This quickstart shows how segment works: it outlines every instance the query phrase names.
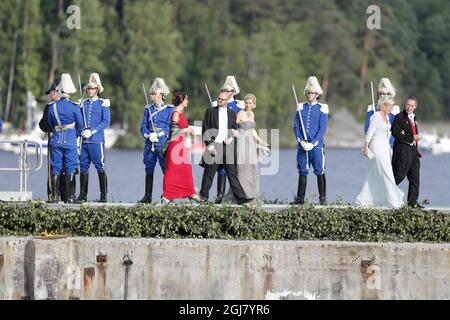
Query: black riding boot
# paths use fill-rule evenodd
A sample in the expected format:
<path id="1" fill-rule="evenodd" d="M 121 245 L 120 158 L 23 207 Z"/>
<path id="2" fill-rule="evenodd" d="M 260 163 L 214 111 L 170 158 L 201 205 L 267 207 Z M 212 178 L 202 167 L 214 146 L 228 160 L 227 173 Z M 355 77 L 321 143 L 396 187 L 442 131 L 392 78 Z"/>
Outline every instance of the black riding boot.
<path id="1" fill-rule="evenodd" d="M 151 203 L 152 201 L 152 197 L 153 179 L 153 174 L 146 174 L 145 183 L 145 194 L 143 198 L 138 202 L 140 203 Z"/>
<path id="2" fill-rule="evenodd" d="M 80 201 L 85 202 L 87 201 L 88 187 L 89 178 L 89 174 L 87 172 L 86 174 L 80 173 L 80 193 L 78 199 Z"/>
<path id="3" fill-rule="evenodd" d="M 50 184 L 51 182 L 51 189 L 55 191 L 51 193 L 50 198 L 50 203 L 58 203 L 59 199 L 59 191 L 60 175 L 52 175 L 50 179 L 51 179 Z"/>
<path id="4" fill-rule="evenodd" d="M 296 205 L 300 205 L 305 203 L 305 199 L 307 180 L 307 176 L 299 176 L 298 184 L 297 195 L 294 201 L 295 202 L 293 202 L 289 204 Z"/>
<path id="5" fill-rule="evenodd" d="M 66 203 L 69 198 L 70 194 L 70 190 L 66 188 L 67 185 L 65 181 L 68 179 L 68 175 L 64 172 L 60 174 L 59 181 L 59 192 L 60 200 Z"/>
<path id="6" fill-rule="evenodd" d="M 66 176 L 64 180 L 65 185 L 65 189 L 67 193 L 67 199 L 65 203 L 75 204 L 79 204 L 81 202 L 76 198 L 75 193 L 76 183 L 73 181 L 77 178 L 76 177 L 74 173 L 70 174 L 66 174 Z"/>
<path id="7" fill-rule="evenodd" d="M 99 202 L 107 202 L 107 177 L 105 172 L 101 172 L 103 173 L 98 173 L 100 189 L 100 197 Z"/>
<path id="8" fill-rule="evenodd" d="M 72 198 L 76 198 L 76 174 L 74 174 L 73 178 L 70 182 L 70 197 Z"/>
<path id="9" fill-rule="evenodd" d="M 226 175 L 218 174 L 217 181 L 217 194 L 215 202 L 215 204 L 219 204 L 222 203 L 222 200 L 225 194 L 226 184 Z"/>
<path id="10" fill-rule="evenodd" d="M 327 204 L 326 195 L 326 181 L 325 174 L 324 174 L 320 176 L 317 176 L 318 187 L 319 195 L 319 201 L 320 205 L 325 205 Z"/>

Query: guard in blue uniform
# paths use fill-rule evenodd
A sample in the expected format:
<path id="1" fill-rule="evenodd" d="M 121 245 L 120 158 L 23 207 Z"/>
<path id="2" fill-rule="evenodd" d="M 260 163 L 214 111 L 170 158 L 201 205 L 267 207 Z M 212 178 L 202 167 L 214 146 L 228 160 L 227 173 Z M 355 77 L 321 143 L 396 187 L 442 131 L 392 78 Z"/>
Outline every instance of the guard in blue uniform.
<path id="1" fill-rule="evenodd" d="M 100 192 L 100 198 L 97 202 L 107 202 L 107 176 L 105 170 L 105 137 L 104 130 L 110 126 L 110 100 L 98 97 L 104 90 L 98 73 L 92 73 L 85 88 L 89 98 L 84 100 L 81 105 L 81 110 L 83 117 L 82 145 L 80 159 L 80 192 L 78 200 L 83 201 L 87 201 L 89 174 L 89 168 L 91 163 L 93 163 L 98 173 Z"/>
<path id="2" fill-rule="evenodd" d="M 396 96 L 396 91 L 388 78 L 381 78 L 379 84 L 377 94 L 377 101 L 382 97 L 387 95 L 393 98 Z M 379 111 L 378 102 L 376 105 L 372 105 L 372 104 L 368 106 L 365 121 L 364 133 L 366 134 L 370 123 L 370 119 L 372 115 L 373 115 L 375 111 Z M 394 120 L 395 116 L 400 112 L 400 107 L 396 104 L 389 115 L 389 120 L 392 127 Z M 393 148 L 394 142 L 394 138 L 395 137 L 391 136 L 390 141 L 391 148 Z"/>
<path id="3" fill-rule="evenodd" d="M 145 140 L 143 159 L 146 174 L 145 183 L 145 192 L 144 197 L 138 202 L 143 203 L 152 203 L 153 178 L 155 168 L 158 161 L 164 175 L 165 172 L 165 159 L 161 154 L 161 149 L 168 137 L 170 126 L 171 117 L 174 107 L 165 103 L 166 96 L 170 93 L 169 89 L 162 78 L 156 78 L 149 91 L 152 104 L 146 106 L 141 125 L 140 131 Z"/>
<path id="4" fill-rule="evenodd" d="M 69 101 L 70 95 L 76 92 L 76 89 L 69 74 L 62 74 L 61 81 L 56 88 L 60 97 L 59 101 L 53 103 L 49 105 L 48 124 L 52 131 L 52 135 L 50 139 L 51 153 L 51 169 L 52 173 L 51 180 L 52 190 L 58 190 L 60 176 L 64 166 L 66 174 L 66 178 L 61 182 L 65 183 L 65 190 L 70 190 L 65 203 L 78 203 L 78 201 L 74 196 L 76 190 L 72 190 L 74 185 L 73 181 L 75 178 L 74 173 L 78 165 L 77 139 L 81 134 L 83 123 L 82 117 L 79 106 L 73 102 Z M 55 191 L 51 196 L 51 202 L 58 202 L 58 196 Z"/>
<path id="5" fill-rule="evenodd" d="M 244 109 L 245 105 L 244 101 L 238 100 L 234 98 L 241 92 L 237 84 L 235 77 L 231 75 L 227 76 L 223 85 L 220 91 L 223 92 L 228 92 L 230 97 L 227 104 L 228 109 L 233 110 L 236 114 Z M 225 194 L 226 188 L 226 172 L 224 166 L 219 166 L 217 170 L 218 175 L 217 178 L 217 193 L 215 203 L 218 204 L 222 203 L 223 198 Z M 212 106 L 217 107 L 217 101 L 214 101 Z"/>
<path id="6" fill-rule="evenodd" d="M 0 134 L 2 131 L 3 121 L 0 119 Z"/>
<path id="7" fill-rule="evenodd" d="M 64 189 L 65 185 L 64 183 L 59 183 L 59 190 L 52 190 L 51 187 L 51 169 L 50 165 L 51 159 L 51 146 L 49 142 L 51 137 L 52 131 L 48 123 L 48 118 L 50 105 L 59 100 L 58 92 L 56 89 L 58 83 L 54 82 L 45 93 L 49 98 L 49 103 L 45 105 L 43 112 L 42 117 L 39 122 L 39 126 L 41 130 L 47 134 L 48 151 L 47 154 L 47 168 L 48 174 L 47 185 L 47 189 L 48 201 L 51 202 L 51 194 L 55 192 L 59 192 L 60 197 L 62 201 L 66 201 L 67 195 L 69 191 Z M 60 178 L 60 182 L 67 177 L 66 176 L 63 167 L 63 172 Z M 74 186 L 71 190 L 75 190 Z M 72 181 L 75 182 L 76 178 Z"/>
<path id="8" fill-rule="evenodd" d="M 238 113 L 244 109 L 245 105 L 244 101 L 235 99 L 235 98 L 240 92 L 240 90 L 237 84 L 236 80 L 234 76 L 227 76 L 223 85 L 220 91 L 223 92 L 227 92 L 230 94 L 230 98 L 227 104 L 228 108 L 233 111 L 237 114 Z"/>
<path id="9" fill-rule="evenodd" d="M 297 166 L 299 174 L 297 197 L 292 204 L 303 204 L 305 200 L 305 196 L 307 180 L 307 176 L 309 172 L 309 167 L 312 165 L 314 169 L 314 173 L 317 177 L 319 196 L 319 201 L 321 205 L 326 204 L 326 192 L 324 138 L 327 130 L 329 109 L 327 104 L 317 103 L 317 99 L 324 93 L 316 77 L 309 77 L 304 92 L 308 102 L 304 103 L 299 103 L 295 117 L 294 124 L 294 132 L 298 143 L 297 152 Z"/>

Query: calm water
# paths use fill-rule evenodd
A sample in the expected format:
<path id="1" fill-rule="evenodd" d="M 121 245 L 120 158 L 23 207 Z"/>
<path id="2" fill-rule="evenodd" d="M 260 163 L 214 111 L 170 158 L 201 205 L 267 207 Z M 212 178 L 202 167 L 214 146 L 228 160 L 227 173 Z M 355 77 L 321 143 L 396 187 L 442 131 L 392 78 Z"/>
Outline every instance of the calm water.
<path id="1" fill-rule="evenodd" d="M 361 188 L 368 169 L 368 162 L 362 155 L 360 150 L 350 149 L 328 149 L 326 154 L 327 186 L 327 194 L 329 202 L 341 199 L 349 203 L 354 203 L 355 199 Z M 106 158 L 109 187 L 108 200 L 115 202 L 135 202 L 143 196 L 145 176 L 142 160 L 142 151 L 115 150 L 111 149 L 106 151 Z M 426 199 L 434 206 L 450 206 L 450 154 L 439 155 L 435 156 L 425 152 L 421 164 L 421 185 L 419 201 Z M 266 200 L 282 200 L 291 201 L 296 193 L 298 178 L 296 166 L 296 150 L 285 149 L 279 151 L 279 165 L 276 175 L 261 175 L 261 191 Z M 29 190 L 33 192 L 33 199 L 46 199 L 46 182 L 47 172 L 45 166 L 38 171 L 31 174 L 29 180 Z M 19 187 L 18 173 L 0 172 L 0 191 L 17 191 Z M 97 173 L 92 165 L 90 174 L 88 199 L 93 200 L 99 198 L 99 191 Z M 318 202 L 317 181 L 311 170 L 308 180 L 306 197 Z M 10 167 L 17 166 L 18 156 L 12 153 L 0 151 L 0 167 Z M 162 193 L 162 174 L 158 165 L 155 175 L 153 198 L 155 202 Z M 200 188 L 203 170 L 199 165 L 193 165 L 194 180 L 196 188 Z M 210 192 L 210 200 L 216 195 L 216 184 L 215 180 Z M 406 180 L 399 186 L 407 193 L 408 184 Z M 77 180 L 77 196 L 79 186 Z"/>

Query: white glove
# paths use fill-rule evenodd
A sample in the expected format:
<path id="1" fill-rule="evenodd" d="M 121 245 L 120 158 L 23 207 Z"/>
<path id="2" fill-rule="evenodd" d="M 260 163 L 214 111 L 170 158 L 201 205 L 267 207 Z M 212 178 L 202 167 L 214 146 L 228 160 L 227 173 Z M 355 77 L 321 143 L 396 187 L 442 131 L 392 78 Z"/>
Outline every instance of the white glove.
<path id="1" fill-rule="evenodd" d="M 310 151 L 315 147 L 314 144 L 303 141 L 300 142 L 300 143 L 302 147 L 305 151 Z"/>
<path id="2" fill-rule="evenodd" d="M 93 135 L 91 130 L 87 129 L 86 129 L 82 131 L 82 137 L 86 139 L 90 138 Z"/>
<path id="3" fill-rule="evenodd" d="M 315 146 L 314 144 L 306 142 L 304 147 L 305 151 L 311 151 Z"/>
<path id="4" fill-rule="evenodd" d="M 150 141 L 154 143 L 158 142 L 159 141 L 158 136 L 158 134 L 154 132 L 152 132 L 151 134 L 150 132 L 149 139 Z"/>

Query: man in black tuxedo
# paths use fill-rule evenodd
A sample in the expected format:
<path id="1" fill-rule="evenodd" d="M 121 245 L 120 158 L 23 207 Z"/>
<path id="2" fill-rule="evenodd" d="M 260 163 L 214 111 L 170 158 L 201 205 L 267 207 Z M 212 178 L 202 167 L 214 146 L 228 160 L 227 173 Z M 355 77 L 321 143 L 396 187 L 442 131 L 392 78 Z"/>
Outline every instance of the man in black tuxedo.
<path id="1" fill-rule="evenodd" d="M 236 154 L 236 140 L 233 135 L 232 129 L 237 130 L 236 117 L 236 113 L 227 107 L 229 96 L 227 92 L 221 92 L 217 100 L 217 107 L 212 107 L 207 109 L 202 125 L 202 134 L 206 149 L 202 158 L 201 165 L 204 169 L 200 194 L 201 198 L 206 202 L 209 197 L 209 191 L 218 167 L 223 164 L 233 193 L 238 203 L 242 204 L 252 200 L 247 198 L 237 177 Z"/>
<path id="2" fill-rule="evenodd" d="M 418 150 L 418 144 L 421 139 L 419 134 L 414 112 L 417 106 L 417 98 L 413 96 L 409 96 L 405 104 L 405 109 L 400 113 L 395 116 L 391 130 L 394 137 L 394 142 L 392 163 L 394 176 L 397 185 L 399 185 L 404 179 L 407 176 L 409 182 L 408 195 L 408 206 L 423 208 L 417 201 L 419 195 L 420 177 L 420 161 L 421 155 Z"/>

